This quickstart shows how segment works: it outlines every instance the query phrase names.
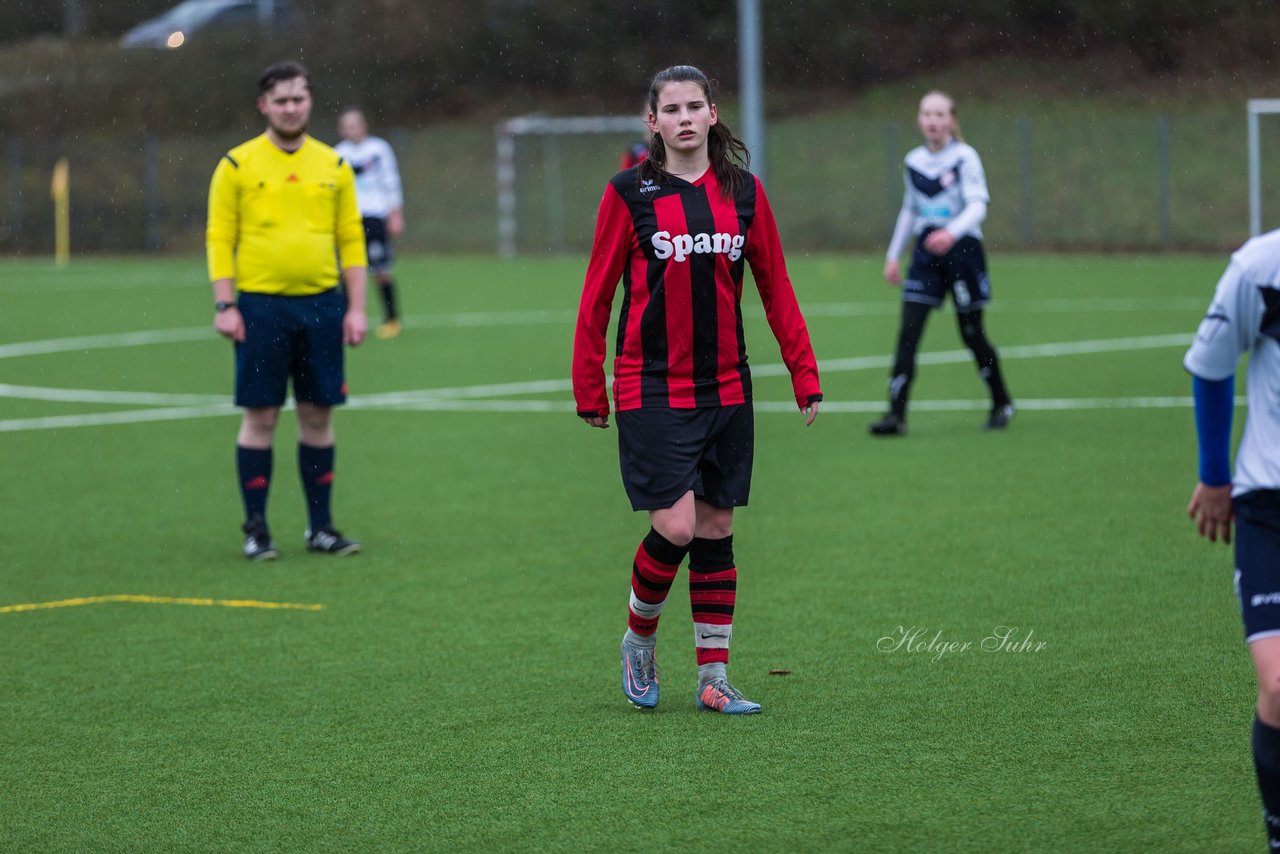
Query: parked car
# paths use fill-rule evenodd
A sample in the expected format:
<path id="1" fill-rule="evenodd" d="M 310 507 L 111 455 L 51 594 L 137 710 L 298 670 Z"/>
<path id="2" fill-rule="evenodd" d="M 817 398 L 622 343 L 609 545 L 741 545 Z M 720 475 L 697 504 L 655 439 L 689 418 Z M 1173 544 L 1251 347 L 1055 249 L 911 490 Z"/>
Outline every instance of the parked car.
<path id="1" fill-rule="evenodd" d="M 161 16 L 142 22 L 124 34 L 120 41 L 121 47 L 175 49 L 189 43 L 194 36 L 222 30 L 248 29 L 258 25 L 259 0 L 185 0 Z M 295 7 L 287 0 L 271 0 L 273 24 L 284 26 L 296 24 L 299 16 Z"/>

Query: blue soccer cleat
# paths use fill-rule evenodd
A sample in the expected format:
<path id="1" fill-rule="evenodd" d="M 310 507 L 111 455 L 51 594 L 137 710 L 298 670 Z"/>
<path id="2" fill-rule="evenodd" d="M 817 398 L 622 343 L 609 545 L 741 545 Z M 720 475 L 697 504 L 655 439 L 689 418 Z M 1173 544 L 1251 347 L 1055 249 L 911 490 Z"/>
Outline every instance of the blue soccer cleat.
<path id="1" fill-rule="evenodd" d="M 656 663 L 656 651 L 654 647 L 643 647 L 628 643 L 624 640 L 621 646 L 622 676 L 622 690 L 627 699 L 638 708 L 651 709 L 657 707 L 659 696 L 658 677 Z"/>
<path id="2" fill-rule="evenodd" d="M 710 710 L 725 714 L 738 715 L 755 714 L 761 711 L 760 704 L 746 700 L 725 678 L 719 678 L 705 684 L 698 689 L 695 706 L 699 710 Z"/>

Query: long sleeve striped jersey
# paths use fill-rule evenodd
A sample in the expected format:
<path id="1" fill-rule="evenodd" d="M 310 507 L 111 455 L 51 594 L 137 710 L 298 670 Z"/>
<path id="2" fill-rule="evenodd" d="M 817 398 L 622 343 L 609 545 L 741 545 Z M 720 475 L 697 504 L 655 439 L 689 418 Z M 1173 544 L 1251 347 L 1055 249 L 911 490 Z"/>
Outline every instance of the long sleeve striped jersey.
<path id="1" fill-rule="evenodd" d="M 738 404 L 752 400 L 741 305 L 745 265 L 749 264 L 769 323 L 791 376 L 795 400 L 801 408 L 821 398 L 817 367 L 808 332 L 787 272 L 775 220 L 763 189 L 756 177 L 744 170 L 736 197 L 725 199 L 712 169 L 692 183 L 673 177 L 641 181 L 635 168 L 618 173 L 604 190 L 577 320 L 572 375 L 577 412 L 584 417 L 609 413 L 603 366 L 613 299 L 619 282 L 623 288 L 614 364 L 614 395 L 617 411 L 651 407 L 690 409 Z"/>

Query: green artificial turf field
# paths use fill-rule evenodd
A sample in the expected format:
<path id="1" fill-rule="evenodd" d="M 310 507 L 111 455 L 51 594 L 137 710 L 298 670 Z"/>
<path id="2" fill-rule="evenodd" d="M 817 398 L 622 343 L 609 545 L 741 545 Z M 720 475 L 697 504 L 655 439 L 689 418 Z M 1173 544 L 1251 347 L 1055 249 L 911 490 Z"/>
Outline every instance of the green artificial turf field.
<path id="1" fill-rule="evenodd" d="M 960 345 L 950 310 L 931 321 L 906 439 L 873 441 L 864 427 L 881 409 L 898 304 L 875 259 L 793 255 L 790 266 L 822 366 L 826 402 L 815 426 L 804 430 L 754 291 L 745 300 L 757 399 L 757 453 L 752 505 L 738 514 L 735 541 L 740 583 L 731 676 L 765 713 L 737 720 L 693 711 L 694 661 L 683 578 L 677 580 L 661 631 L 662 703 L 654 714 L 632 711 L 619 692 L 618 642 L 625 623 L 630 558 L 648 523 L 628 508 L 617 474 L 616 433 L 589 430 L 574 417 L 567 379 L 582 260 L 407 259 L 399 266 L 408 328 L 398 341 L 370 341 L 347 358 L 353 404 L 338 414 L 337 525 L 367 545 L 356 558 L 307 555 L 291 415 L 278 435 L 270 518 L 283 559 L 261 566 L 241 559 L 229 348 L 211 333 L 211 301 L 201 259 L 78 259 L 62 273 L 43 261 L 0 261 L 0 450 L 5 476 L 0 597 L 0 848 L 7 850 L 393 850 L 416 849 L 1011 851 L 1255 850 L 1264 843 L 1248 745 L 1253 686 L 1231 589 L 1230 552 L 1197 539 L 1184 512 L 1197 469 L 1188 380 L 1179 363 L 1226 258 L 994 257 L 990 331 L 1021 409 L 1008 433 L 981 433 L 985 390 Z M 312 609 L 248 607 L 256 602 L 322 606 Z"/>

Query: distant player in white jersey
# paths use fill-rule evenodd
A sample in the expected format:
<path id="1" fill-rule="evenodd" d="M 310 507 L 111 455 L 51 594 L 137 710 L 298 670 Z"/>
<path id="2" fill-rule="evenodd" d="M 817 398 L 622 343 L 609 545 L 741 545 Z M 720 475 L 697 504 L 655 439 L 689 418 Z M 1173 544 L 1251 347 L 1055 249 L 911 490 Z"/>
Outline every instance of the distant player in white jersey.
<path id="1" fill-rule="evenodd" d="M 905 195 L 886 257 L 884 276 L 889 283 L 903 287 L 903 304 L 895 358 L 890 379 L 890 412 L 869 427 L 873 436 L 905 435 L 909 388 L 915 372 L 916 355 L 930 310 L 941 307 L 949 293 L 954 303 L 960 332 L 992 394 L 992 407 L 983 429 L 1004 429 L 1013 417 L 1014 409 L 1002 376 L 997 352 L 983 330 L 983 312 L 991 297 L 981 230 L 990 198 L 980 157 L 972 147 L 961 141 L 952 98 L 932 90 L 919 102 L 918 123 L 925 142 L 908 153 L 905 159 Z M 917 240 L 905 284 L 901 273 L 899 260 L 912 234 Z"/>
<path id="2" fill-rule="evenodd" d="M 1235 523 L 1235 588 L 1259 688 L 1251 747 L 1272 851 L 1280 847 L 1280 231 L 1272 231 L 1249 241 L 1233 255 L 1183 364 L 1192 375 L 1200 459 L 1199 478 L 1187 509 L 1201 535 L 1229 545 Z M 1232 478 L 1229 458 L 1234 402 L 1234 373 L 1242 354 L 1250 353 L 1247 377 L 1247 419 Z"/>
<path id="3" fill-rule="evenodd" d="M 376 275 L 384 306 L 384 321 L 375 333 L 382 339 L 395 338 L 401 331 L 395 284 L 391 271 L 393 259 L 390 242 L 404 231 L 402 188 L 396 158 L 390 146 L 384 139 L 369 135 L 366 119 L 359 108 L 348 108 L 339 115 L 338 128 L 342 141 L 335 147 L 338 153 L 350 163 L 355 173 L 358 202 L 364 226 L 370 272 Z"/>

